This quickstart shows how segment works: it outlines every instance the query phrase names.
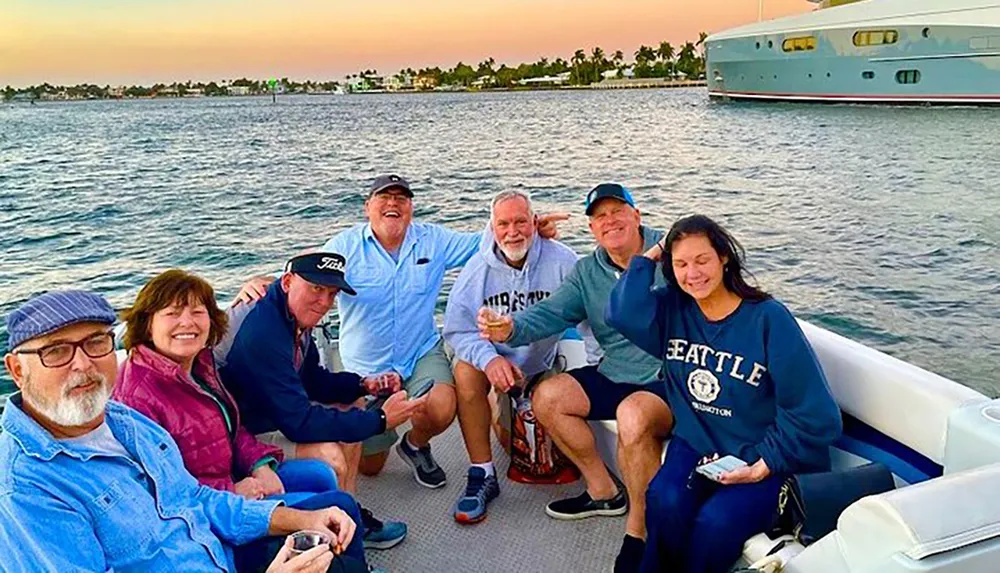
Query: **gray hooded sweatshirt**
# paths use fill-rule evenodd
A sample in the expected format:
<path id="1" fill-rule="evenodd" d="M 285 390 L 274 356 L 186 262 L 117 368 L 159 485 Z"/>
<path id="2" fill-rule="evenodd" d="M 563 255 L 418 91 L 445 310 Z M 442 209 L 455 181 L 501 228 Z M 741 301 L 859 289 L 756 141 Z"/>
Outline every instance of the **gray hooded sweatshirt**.
<path id="1" fill-rule="evenodd" d="M 514 332 L 506 344 L 516 347 L 549 337 L 583 321 L 587 320 L 604 355 L 598 366 L 598 371 L 606 377 L 616 383 L 644 384 L 657 380 L 661 362 L 660 358 L 652 356 L 630 342 L 604 320 L 605 309 L 609 301 L 611 291 L 623 272 L 614 265 L 605 249 L 598 247 L 594 252 L 578 261 L 564 283 L 550 297 L 528 309 L 514 315 Z M 663 233 L 641 226 L 645 250 L 650 248 L 663 237 Z M 657 273 L 656 286 L 663 286 L 664 280 L 661 273 Z"/>
<path id="2" fill-rule="evenodd" d="M 497 252 L 496 240 L 488 228 L 483 234 L 479 251 L 468 261 L 458 277 L 448 297 L 442 335 L 460 359 L 483 371 L 489 362 L 498 356 L 505 356 L 529 378 L 551 368 L 556 352 L 556 346 L 563 331 L 576 325 L 578 321 L 536 339 L 531 344 L 517 348 L 503 344 L 494 344 L 480 337 L 476 322 L 478 310 L 483 306 L 500 307 L 506 314 L 532 307 L 556 291 L 571 272 L 578 259 L 577 255 L 568 247 L 557 241 L 540 238 L 536 235 L 527 255 L 525 265 L 519 270 L 508 265 Z"/>

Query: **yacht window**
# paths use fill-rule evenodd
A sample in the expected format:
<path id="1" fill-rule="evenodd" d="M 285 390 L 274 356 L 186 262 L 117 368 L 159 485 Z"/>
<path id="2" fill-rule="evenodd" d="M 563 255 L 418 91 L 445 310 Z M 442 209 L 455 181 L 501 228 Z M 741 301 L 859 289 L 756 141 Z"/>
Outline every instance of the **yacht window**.
<path id="1" fill-rule="evenodd" d="M 896 73 L 896 82 L 902 84 L 915 84 L 920 82 L 921 74 L 919 70 L 901 70 Z"/>
<path id="2" fill-rule="evenodd" d="M 782 44 L 782 49 L 786 52 L 816 50 L 816 38 L 812 36 L 804 36 L 785 39 Z"/>
<path id="3" fill-rule="evenodd" d="M 868 30 L 864 31 L 857 31 L 853 36 L 853 42 L 855 46 L 860 47 L 881 45 L 890 44 L 895 44 L 898 40 L 898 32 L 894 30 Z"/>
<path id="4" fill-rule="evenodd" d="M 861 76 L 865 79 L 874 79 L 875 75 L 876 74 L 872 71 L 864 71 Z"/>

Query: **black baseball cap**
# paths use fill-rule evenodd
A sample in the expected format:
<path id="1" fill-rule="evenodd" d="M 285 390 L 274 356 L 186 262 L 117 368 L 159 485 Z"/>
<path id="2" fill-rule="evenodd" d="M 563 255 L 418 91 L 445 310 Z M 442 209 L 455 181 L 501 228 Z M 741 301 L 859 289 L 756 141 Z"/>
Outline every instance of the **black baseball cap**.
<path id="1" fill-rule="evenodd" d="M 397 188 L 403 191 L 406 196 L 412 198 L 413 194 L 407 181 L 403 178 L 394 174 L 387 174 L 376 177 L 370 188 L 369 197 L 381 192 L 386 191 L 393 188 Z"/>
<path id="2" fill-rule="evenodd" d="M 590 216 L 596 203 L 603 198 L 613 198 L 625 203 L 634 208 L 635 204 L 630 191 L 625 187 L 619 184 L 613 183 L 603 183 L 592 189 L 587 195 L 585 205 L 586 215 Z"/>
<path id="3" fill-rule="evenodd" d="M 356 291 L 350 286 L 345 277 L 346 265 L 346 258 L 339 254 L 328 252 L 315 252 L 296 256 L 288 260 L 285 267 L 285 272 L 289 272 L 300 276 L 305 280 L 313 284 L 338 288 L 349 295 L 356 295 Z"/>

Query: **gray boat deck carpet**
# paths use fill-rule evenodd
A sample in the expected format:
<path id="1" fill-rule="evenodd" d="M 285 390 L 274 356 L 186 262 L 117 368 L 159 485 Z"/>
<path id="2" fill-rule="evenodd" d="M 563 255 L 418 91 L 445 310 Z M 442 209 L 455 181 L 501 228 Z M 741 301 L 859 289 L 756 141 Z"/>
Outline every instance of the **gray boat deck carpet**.
<path id="1" fill-rule="evenodd" d="M 432 440 L 432 453 L 447 474 L 448 483 L 435 491 L 419 485 L 413 478 L 410 467 L 400 459 L 394 448 L 382 473 L 373 478 L 360 477 L 358 499 L 380 519 L 400 519 L 409 525 L 408 537 L 399 545 L 386 551 L 367 551 L 369 562 L 392 573 L 533 573 L 552 572 L 583 573 L 611 571 L 624 531 L 625 517 L 597 517 L 574 521 L 562 521 L 549 518 L 543 511 L 547 502 L 582 492 L 582 481 L 565 485 L 526 485 L 506 480 L 508 457 L 493 437 L 494 460 L 500 479 L 501 495 L 490 504 L 487 519 L 476 525 L 459 525 L 452 517 L 452 506 L 464 490 L 468 460 L 457 421 L 446 432 Z"/>

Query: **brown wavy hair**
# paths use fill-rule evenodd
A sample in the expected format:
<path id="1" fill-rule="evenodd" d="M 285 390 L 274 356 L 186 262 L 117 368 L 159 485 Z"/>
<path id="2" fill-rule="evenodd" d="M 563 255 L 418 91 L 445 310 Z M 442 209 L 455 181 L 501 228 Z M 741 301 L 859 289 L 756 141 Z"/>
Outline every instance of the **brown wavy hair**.
<path id="1" fill-rule="evenodd" d="M 127 329 L 122 341 L 126 351 L 143 344 L 152 345 L 150 328 L 153 315 L 163 309 L 183 302 L 201 302 L 207 309 L 210 319 L 210 329 L 207 343 L 209 347 L 216 345 L 224 336 L 228 327 L 228 317 L 217 305 L 214 291 L 209 283 L 202 278 L 178 269 L 171 269 L 158 275 L 148 282 L 139 292 L 133 305 L 121 312 L 120 319 L 126 323 Z"/>

